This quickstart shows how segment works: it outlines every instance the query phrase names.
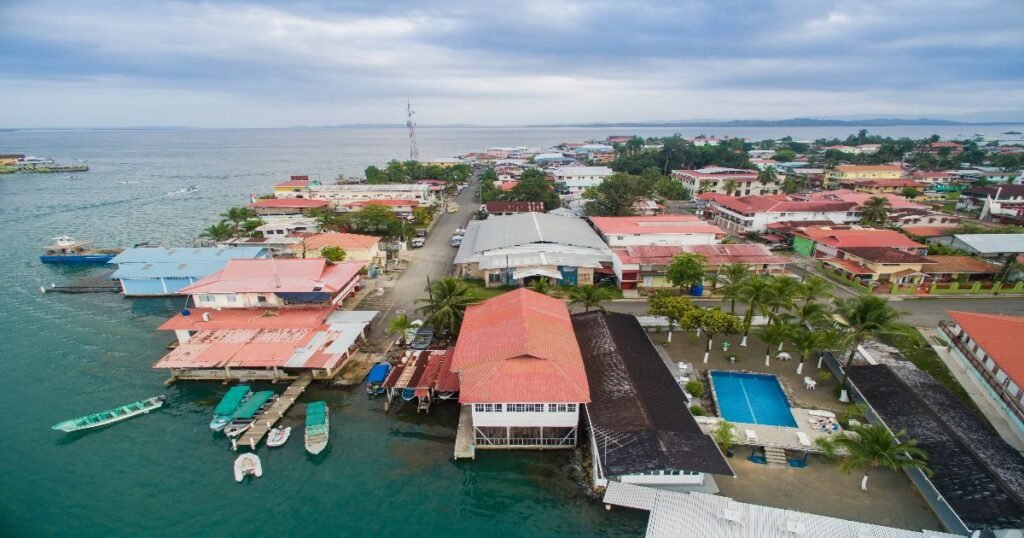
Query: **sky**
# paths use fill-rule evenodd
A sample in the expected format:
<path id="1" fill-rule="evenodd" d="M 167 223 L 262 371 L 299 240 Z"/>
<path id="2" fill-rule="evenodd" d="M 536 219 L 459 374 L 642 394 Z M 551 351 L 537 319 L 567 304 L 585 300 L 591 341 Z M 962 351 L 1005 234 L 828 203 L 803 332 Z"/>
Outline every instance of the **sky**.
<path id="1" fill-rule="evenodd" d="M 963 118 L 1024 110 L 1024 2 L 1017 0 L 757 0 L 682 0 L 665 2 L 538 0 L 516 2 L 447 0 L 301 1 L 0 0 L 0 127 L 113 127 L 136 126 L 254 127 L 405 122 L 405 100 L 411 100 L 420 125 L 454 124 L 507 125 L 704 119 L 775 119 L 799 117 L 906 117 Z"/>

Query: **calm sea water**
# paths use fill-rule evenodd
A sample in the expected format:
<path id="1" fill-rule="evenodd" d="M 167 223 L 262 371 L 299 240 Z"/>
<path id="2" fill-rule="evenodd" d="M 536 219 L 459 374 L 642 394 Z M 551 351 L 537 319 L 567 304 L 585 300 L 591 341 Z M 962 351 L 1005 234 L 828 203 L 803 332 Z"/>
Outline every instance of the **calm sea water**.
<path id="1" fill-rule="evenodd" d="M 26 153 L 66 162 L 87 161 L 92 170 L 81 174 L 0 176 L 0 235 L 3 247 L 3 306 L 0 310 L 0 362 L 5 381 L 0 401 L 5 436 L 0 468 L 2 535 L 146 536 L 217 535 L 369 535 L 616 536 L 642 533 L 647 516 L 621 510 L 606 512 L 584 492 L 573 453 L 483 453 L 475 462 L 450 462 L 457 413 L 453 406 L 437 406 L 426 417 L 406 408 L 386 416 L 379 401 L 368 401 L 360 390 L 310 389 L 308 399 L 325 398 L 332 408 L 332 439 L 328 453 L 312 459 L 302 451 L 301 432 L 282 449 L 260 449 L 265 477 L 239 486 L 232 480 L 233 455 L 224 439 L 208 431 L 210 412 L 225 389 L 215 384 L 180 383 L 165 389 L 165 374 L 151 369 L 172 337 L 154 329 L 183 305 L 179 299 L 127 300 L 115 295 L 42 295 L 38 286 L 90 273 L 38 264 L 38 249 L 54 236 L 65 233 L 109 247 L 145 242 L 186 245 L 227 206 L 244 203 L 250 193 L 262 193 L 291 173 L 330 180 L 340 173 L 359 176 L 365 166 L 408 155 L 405 134 L 401 129 L 296 129 L 288 130 L 225 130 L 0 132 L 0 153 Z M 420 129 L 421 156 L 444 156 L 497 145 L 541 145 L 638 131 L 585 129 Z M 58 421 L 164 392 L 170 399 L 160 412 L 92 433 L 65 435 L 49 430 Z M 797 139 L 848 134 L 849 129 L 744 129 L 722 130 L 640 129 L 642 135 L 714 133 L 764 138 L 791 134 Z M 971 127 L 943 131 L 932 128 L 877 129 L 887 134 L 913 136 L 1000 133 L 1007 128 Z M 191 184 L 201 187 L 194 195 L 168 195 Z"/>

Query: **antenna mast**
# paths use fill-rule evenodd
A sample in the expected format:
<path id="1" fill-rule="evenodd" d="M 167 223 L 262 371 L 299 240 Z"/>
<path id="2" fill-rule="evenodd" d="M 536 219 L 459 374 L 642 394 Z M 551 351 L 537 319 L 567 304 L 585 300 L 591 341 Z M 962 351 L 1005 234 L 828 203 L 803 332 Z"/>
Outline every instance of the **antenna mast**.
<path id="1" fill-rule="evenodd" d="M 410 149 L 409 158 L 414 161 L 418 161 L 419 155 L 416 138 L 416 125 L 413 119 L 414 113 L 411 107 L 411 103 L 407 100 L 407 127 L 409 131 Z"/>

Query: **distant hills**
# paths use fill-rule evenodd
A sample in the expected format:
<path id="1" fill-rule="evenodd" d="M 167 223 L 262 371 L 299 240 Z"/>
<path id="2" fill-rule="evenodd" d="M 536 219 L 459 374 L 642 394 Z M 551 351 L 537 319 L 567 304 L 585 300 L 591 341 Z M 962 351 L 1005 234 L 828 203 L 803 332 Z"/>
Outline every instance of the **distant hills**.
<path id="1" fill-rule="evenodd" d="M 552 124 L 529 125 L 528 127 L 624 127 L 787 127 L 874 127 L 897 126 L 941 126 L 972 125 L 994 125 L 1015 124 L 1015 122 L 969 122 L 924 118 L 874 118 L 849 120 L 837 119 L 793 118 L 778 120 L 754 120 L 750 119 L 734 120 L 669 121 L 631 122 Z"/>

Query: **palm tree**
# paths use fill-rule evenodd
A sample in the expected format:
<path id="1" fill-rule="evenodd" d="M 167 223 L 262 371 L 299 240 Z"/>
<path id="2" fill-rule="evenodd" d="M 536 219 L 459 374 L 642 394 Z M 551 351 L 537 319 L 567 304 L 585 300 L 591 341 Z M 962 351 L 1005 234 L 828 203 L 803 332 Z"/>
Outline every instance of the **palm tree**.
<path id="1" fill-rule="evenodd" d="M 774 167 L 769 166 L 762 170 L 758 172 L 757 178 L 762 185 L 767 185 L 771 183 L 775 183 L 777 180 L 777 173 Z"/>
<path id="2" fill-rule="evenodd" d="M 234 236 L 234 227 L 226 221 L 221 221 L 221 222 L 210 226 L 204 230 L 199 236 L 216 242 L 225 241 Z"/>
<path id="3" fill-rule="evenodd" d="M 837 334 L 835 331 L 810 329 L 803 326 L 796 326 L 793 331 L 789 334 L 787 340 L 793 345 L 800 355 L 800 361 L 796 371 L 797 375 L 802 375 L 804 363 L 816 352 L 821 353 L 832 345 L 837 339 Z"/>
<path id="4" fill-rule="evenodd" d="M 735 263 L 725 266 L 716 276 L 716 283 L 722 286 L 720 288 L 723 299 L 730 300 L 731 304 L 730 313 L 735 315 L 735 305 L 741 289 L 747 280 L 751 277 L 749 269 L 747 265 L 739 263 Z"/>
<path id="5" fill-rule="evenodd" d="M 550 282 L 548 278 L 541 277 L 530 283 L 529 288 L 533 291 L 546 295 L 555 296 L 556 291 Z"/>
<path id="6" fill-rule="evenodd" d="M 899 319 L 901 314 L 891 306 L 886 298 L 873 295 L 868 295 L 837 301 L 836 309 L 839 319 L 839 325 L 845 334 L 844 343 L 849 347 L 850 351 L 843 369 L 844 375 L 844 385 L 849 386 L 849 370 L 859 346 L 869 339 L 874 338 L 887 334 L 898 334 L 900 330 Z"/>
<path id="7" fill-rule="evenodd" d="M 250 219 L 254 219 L 258 217 L 255 211 L 246 207 L 232 207 L 220 215 L 232 223 L 234 228 L 236 237 L 242 234 L 241 233 L 242 223 Z"/>
<path id="8" fill-rule="evenodd" d="M 801 284 L 801 288 L 797 293 L 796 297 L 802 299 L 804 305 L 815 302 L 820 298 L 828 295 L 832 286 L 827 280 L 817 275 L 812 275 L 804 279 Z"/>
<path id="9" fill-rule="evenodd" d="M 592 308 L 602 311 L 606 311 L 602 304 L 610 298 L 609 293 L 603 288 L 589 285 L 578 286 L 569 290 L 568 295 L 570 300 L 569 307 L 579 304 L 583 306 L 587 313 Z"/>
<path id="10" fill-rule="evenodd" d="M 768 324 L 760 326 L 755 329 L 755 334 L 766 344 L 765 361 L 765 367 L 770 366 L 770 356 L 773 348 L 777 346 L 781 349 L 782 344 L 789 339 L 790 334 L 793 332 L 793 326 L 789 324 L 777 317 L 773 317 Z"/>
<path id="11" fill-rule="evenodd" d="M 868 199 L 863 206 L 861 210 L 861 221 L 866 224 L 883 224 L 888 218 L 890 208 L 891 204 L 887 198 L 875 196 Z"/>
<path id="12" fill-rule="evenodd" d="M 917 446 L 916 440 L 908 439 L 901 442 L 900 438 L 905 438 L 907 434 L 905 430 L 898 432 L 894 435 L 882 424 L 866 424 L 850 428 L 855 435 L 846 433 L 834 439 L 834 443 L 846 452 L 840 468 L 844 473 L 849 474 L 855 469 L 865 469 L 860 488 L 866 491 L 869 473 L 873 468 L 885 468 L 898 471 L 908 467 L 920 469 L 928 475 L 932 474 L 927 465 L 927 453 Z"/>
<path id="13" fill-rule="evenodd" d="M 426 321 L 432 325 L 436 330 L 448 330 L 454 335 L 458 334 L 467 306 L 477 300 L 470 293 L 466 284 L 457 278 L 447 277 L 428 285 L 430 296 L 426 299 L 419 299 L 415 302 L 424 304 L 416 310 L 426 316 Z"/>
<path id="14" fill-rule="evenodd" d="M 390 321 L 386 332 L 389 334 L 399 333 L 401 340 L 401 345 L 406 344 L 406 335 L 409 330 L 415 327 L 412 320 L 409 319 L 407 315 L 402 314 L 394 317 Z"/>
<path id="15" fill-rule="evenodd" d="M 794 297 L 801 292 L 801 282 L 791 277 L 783 276 L 773 278 L 772 287 L 773 294 L 770 299 L 766 304 L 770 306 L 773 313 L 778 313 L 780 308 L 789 309 L 793 307 L 794 303 Z"/>
<path id="16" fill-rule="evenodd" d="M 748 279 L 739 290 L 738 295 L 739 300 L 747 304 L 747 310 L 744 315 L 742 323 L 743 335 L 740 346 L 745 347 L 753 316 L 756 311 L 763 311 L 765 306 L 772 300 L 774 289 L 772 282 L 775 278 L 768 275 L 756 275 Z"/>
<path id="17" fill-rule="evenodd" d="M 793 315 L 796 324 L 802 327 L 809 323 L 811 325 L 815 327 L 824 325 L 828 322 L 830 313 L 828 306 L 822 303 L 810 302 L 806 302 L 801 305 L 795 307 L 793 311 Z"/>
<path id="18" fill-rule="evenodd" d="M 738 183 L 734 180 L 727 180 L 724 184 L 724 189 L 727 195 L 731 195 L 738 190 Z"/>

